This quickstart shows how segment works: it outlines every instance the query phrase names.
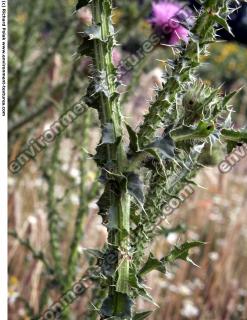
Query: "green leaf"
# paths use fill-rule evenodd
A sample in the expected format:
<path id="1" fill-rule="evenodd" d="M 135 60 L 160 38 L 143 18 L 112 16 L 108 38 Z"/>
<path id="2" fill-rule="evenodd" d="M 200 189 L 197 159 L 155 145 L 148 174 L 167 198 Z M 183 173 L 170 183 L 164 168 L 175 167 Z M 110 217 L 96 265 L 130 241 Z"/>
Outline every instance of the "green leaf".
<path id="1" fill-rule="evenodd" d="M 126 123 L 125 124 L 129 135 L 130 141 L 130 150 L 134 152 L 139 152 L 140 150 L 139 144 L 138 137 L 137 133 Z"/>
<path id="2" fill-rule="evenodd" d="M 234 37 L 235 37 L 233 33 L 232 32 L 232 31 L 225 18 L 221 17 L 222 16 L 215 14 L 217 15 L 214 15 L 216 22 L 220 25 Z"/>
<path id="3" fill-rule="evenodd" d="M 175 145 L 173 139 L 169 136 L 171 135 L 166 135 L 165 137 L 156 139 L 155 141 L 147 146 L 147 149 L 156 149 L 159 151 L 159 155 L 160 153 L 162 159 L 173 159 L 175 155 L 174 150 L 175 152 Z"/>
<path id="4" fill-rule="evenodd" d="M 101 267 L 102 273 L 107 277 L 113 277 L 115 274 L 117 268 L 118 262 L 118 258 L 119 254 L 118 250 L 114 247 L 109 247 L 104 254 Z"/>
<path id="5" fill-rule="evenodd" d="M 103 222 L 105 224 L 107 224 L 109 218 L 108 211 L 110 207 L 111 202 L 110 201 L 112 195 L 111 184 L 108 182 L 106 185 L 103 193 L 99 199 L 97 203 L 97 204 L 99 208 L 99 212 L 98 214 L 102 216 Z"/>
<path id="6" fill-rule="evenodd" d="M 175 260 L 180 259 L 187 261 L 189 260 L 189 250 L 192 248 L 200 246 L 205 245 L 205 242 L 198 241 L 194 241 L 188 242 L 188 241 L 184 243 L 179 247 L 175 246 L 175 247 L 167 256 L 162 259 L 164 262 L 168 262 L 173 263 Z"/>
<path id="7" fill-rule="evenodd" d="M 143 320 L 150 316 L 153 312 L 154 311 L 142 311 L 144 312 L 137 313 L 133 316 L 133 320 Z"/>
<path id="8" fill-rule="evenodd" d="M 171 131 L 171 135 L 174 140 L 174 141 L 178 142 L 191 140 L 196 139 L 201 139 L 209 137 L 215 130 L 215 126 L 213 122 L 214 121 L 200 121 L 197 126 L 188 126 L 184 125 L 178 128 Z"/>
<path id="9" fill-rule="evenodd" d="M 156 270 L 161 272 L 162 273 L 166 273 L 166 269 L 164 264 L 165 263 L 155 258 L 151 252 L 150 254 L 147 261 L 140 271 L 139 270 L 139 275 L 142 276 L 148 273 L 153 270 Z"/>
<path id="10" fill-rule="evenodd" d="M 223 106 L 226 106 L 231 99 L 243 89 L 241 87 L 239 90 L 228 93 L 230 94 L 225 95 L 222 102 Z"/>
<path id="11" fill-rule="evenodd" d="M 143 284 L 139 281 L 142 280 L 138 278 L 136 270 L 134 266 L 133 265 L 130 269 L 129 278 L 129 284 L 133 291 L 135 292 L 146 300 L 157 306 L 157 304 L 153 301 L 152 297 L 147 291 Z"/>
<path id="12" fill-rule="evenodd" d="M 126 320 L 127 319 L 131 319 L 131 310 L 133 303 L 132 299 L 126 294 L 115 292 L 114 294 L 110 294 L 103 302 L 102 306 L 100 310 L 100 315 L 105 318 L 112 317 L 117 317 L 120 319 Z M 116 309 L 113 308 L 116 306 Z"/>
<path id="13" fill-rule="evenodd" d="M 114 144 L 116 141 L 115 135 L 114 128 L 112 123 L 106 123 L 103 128 L 102 133 L 102 139 L 101 144 Z"/>
<path id="14" fill-rule="evenodd" d="M 238 146 L 238 142 L 230 141 L 228 141 L 227 144 L 227 153 L 230 154 L 233 150 L 234 149 Z"/>
<path id="15" fill-rule="evenodd" d="M 130 172 L 126 174 L 127 180 L 127 188 L 129 192 L 137 201 L 142 207 L 144 203 L 144 186 L 142 181 L 141 180 L 139 175 L 134 173 L 135 172 Z"/>
<path id="16" fill-rule="evenodd" d="M 78 10 L 83 7 L 88 5 L 91 1 L 92 0 L 78 0 L 76 7 L 76 10 Z"/>
<path id="17" fill-rule="evenodd" d="M 165 172 L 165 169 L 162 158 L 161 158 L 160 154 L 156 149 L 148 148 L 144 150 L 146 151 L 145 152 L 149 153 L 151 155 L 159 162 L 160 166 L 161 167 L 163 172 Z"/>
<path id="18" fill-rule="evenodd" d="M 93 26 L 89 26 L 84 32 L 89 38 L 89 40 L 97 39 L 101 41 L 103 41 L 101 34 L 101 26 L 99 25 L 91 25 Z"/>

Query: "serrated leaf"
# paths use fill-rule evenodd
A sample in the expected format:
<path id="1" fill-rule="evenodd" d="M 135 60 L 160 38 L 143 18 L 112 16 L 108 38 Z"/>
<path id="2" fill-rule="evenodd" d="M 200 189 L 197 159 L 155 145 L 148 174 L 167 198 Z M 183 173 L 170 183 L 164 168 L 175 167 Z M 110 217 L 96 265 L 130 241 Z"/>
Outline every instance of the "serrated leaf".
<path id="1" fill-rule="evenodd" d="M 140 281 L 137 276 L 136 271 L 134 266 L 132 266 L 131 270 L 130 268 L 129 279 L 129 284 L 132 289 L 133 290 L 146 300 L 150 302 L 154 305 L 157 306 L 157 304 L 153 301 L 152 296 L 148 293 L 146 289 L 142 283 L 140 283 Z"/>
<path id="2" fill-rule="evenodd" d="M 142 276 L 150 272 L 151 271 L 156 270 L 161 272 L 162 273 L 166 273 L 166 269 L 164 264 L 165 263 L 161 261 L 154 257 L 152 253 L 150 253 L 150 254 L 147 261 L 139 272 L 139 275 Z"/>
<path id="3" fill-rule="evenodd" d="M 156 149 L 148 148 L 144 150 L 146 151 L 144 152 L 146 152 L 153 156 L 159 163 L 161 168 L 162 168 L 163 172 L 165 172 L 165 168 L 163 162 L 163 161 L 159 153 Z"/>
<path id="4" fill-rule="evenodd" d="M 94 25 L 96 24 L 89 26 L 84 32 L 89 38 L 89 40 L 98 39 L 98 40 L 103 41 L 101 33 L 101 26 L 99 25 Z"/>
<path id="5" fill-rule="evenodd" d="M 231 99 L 237 94 L 238 94 L 241 89 L 236 91 L 235 91 L 228 93 L 230 94 L 225 95 L 222 102 L 223 106 L 226 106 Z"/>
<path id="6" fill-rule="evenodd" d="M 214 15 L 216 22 L 220 25 L 234 37 L 234 34 L 233 34 L 231 29 L 226 20 L 224 20 L 226 19 L 222 17 L 216 14 L 217 15 Z"/>
<path id="7" fill-rule="evenodd" d="M 189 257 L 189 250 L 195 247 L 205 245 L 205 242 L 198 241 L 194 241 L 188 242 L 188 241 L 179 246 L 180 247 L 175 246 L 175 247 L 167 256 L 162 259 L 164 262 L 168 262 L 173 263 L 175 260 L 180 259 L 186 261 Z"/>
<path id="8" fill-rule="evenodd" d="M 155 141 L 147 146 L 147 149 L 156 149 L 158 150 L 160 154 L 162 159 L 173 159 L 175 155 L 175 145 L 173 140 L 170 135 L 166 135 L 165 137 L 156 139 Z"/>
<path id="9" fill-rule="evenodd" d="M 126 320 L 127 319 L 131 319 L 131 314 L 132 314 L 131 310 L 133 303 L 132 299 L 126 294 L 115 292 L 113 296 L 113 294 L 110 294 L 103 302 L 102 306 L 100 310 L 100 315 L 107 318 L 110 317 L 117 317 L 120 319 Z M 117 310 L 114 309 L 117 304 Z"/>
<path id="10" fill-rule="evenodd" d="M 154 311 L 142 311 L 144 312 L 137 313 L 133 316 L 133 320 L 143 320 L 150 316 L 153 312 Z"/>

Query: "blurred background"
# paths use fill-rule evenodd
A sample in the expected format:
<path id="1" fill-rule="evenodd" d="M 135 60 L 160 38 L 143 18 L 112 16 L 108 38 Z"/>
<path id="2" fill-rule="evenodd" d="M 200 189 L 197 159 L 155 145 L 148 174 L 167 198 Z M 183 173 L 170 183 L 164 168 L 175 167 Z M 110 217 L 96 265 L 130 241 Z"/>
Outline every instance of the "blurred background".
<path id="1" fill-rule="evenodd" d="M 31 319 L 31 313 L 40 314 L 61 295 L 56 284 L 49 277 L 40 260 L 35 258 L 27 244 L 37 251 L 42 250 L 50 260 L 48 208 L 53 206 L 60 216 L 57 222 L 63 262 L 65 269 L 78 211 L 82 212 L 82 229 L 77 248 L 79 259 L 76 270 L 77 278 L 81 276 L 91 262 L 91 258 L 85 253 L 85 248 L 102 248 L 107 236 L 106 232 L 97 213 L 96 201 L 102 190 L 97 180 L 99 174 L 95 165 L 86 152 L 93 153 L 99 139 L 98 120 L 96 112 L 91 109 L 86 116 L 79 117 L 56 140 L 27 163 L 18 174 L 9 173 L 9 229 L 11 234 L 9 240 L 9 320 Z M 244 158 L 232 171 L 225 175 L 219 173 L 217 165 L 225 156 L 214 151 L 210 159 L 201 159 L 205 166 L 197 177 L 198 187 L 192 196 L 162 224 L 157 238 L 152 245 L 154 254 L 161 257 L 175 244 L 188 240 L 206 241 L 206 245 L 193 251 L 193 260 L 199 267 L 183 262 L 170 266 L 165 276 L 152 271 L 145 282 L 158 307 L 140 299 L 137 304 L 140 309 L 151 308 L 155 311 L 149 319 L 183 320 L 188 319 L 213 320 L 247 320 L 247 215 L 247 162 Z M 92 75 L 91 60 L 86 57 L 80 57 L 77 51 L 82 41 L 82 32 L 91 22 L 92 16 L 89 8 L 84 8 L 75 13 L 75 2 L 71 0 L 46 1 L 30 0 L 21 1 L 9 0 L 9 162 L 13 161 L 28 146 L 28 142 L 38 137 L 67 110 L 84 96 L 88 83 L 88 76 Z M 120 80 L 125 84 L 121 86 L 122 96 L 122 111 L 130 124 L 137 128 L 154 94 L 154 89 L 162 83 L 162 72 L 165 60 L 173 57 L 173 50 L 166 46 L 157 46 L 141 62 L 137 67 L 128 72 L 121 71 L 120 62 L 136 52 L 153 31 L 150 20 L 152 9 L 150 0 L 137 1 L 116 1 L 114 3 L 113 20 L 117 32 L 116 36 L 119 44 L 113 51 L 113 62 L 118 68 Z M 197 75 L 214 87 L 221 87 L 223 93 L 242 88 L 241 92 L 233 99 L 235 128 L 246 126 L 247 108 L 247 48 L 247 5 L 242 2 L 241 7 L 231 17 L 231 24 L 235 38 L 219 30 L 219 42 L 209 46 L 210 55 L 204 61 Z M 70 319 L 97 319 L 89 302 L 94 293 L 90 289 L 88 293 L 72 305 Z M 195 10 L 193 2 L 185 4 Z"/>

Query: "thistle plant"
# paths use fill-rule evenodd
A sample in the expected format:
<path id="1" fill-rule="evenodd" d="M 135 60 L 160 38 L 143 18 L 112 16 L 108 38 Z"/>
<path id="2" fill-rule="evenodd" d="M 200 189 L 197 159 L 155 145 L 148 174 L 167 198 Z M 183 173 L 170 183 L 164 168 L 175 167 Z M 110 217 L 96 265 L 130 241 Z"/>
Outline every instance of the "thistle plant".
<path id="1" fill-rule="evenodd" d="M 202 56 L 207 54 L 208 44 L 216 41 L 216 30 L 219 25 L 230 32 L 227 22 L 227 17 L 231 13 L 230 2 L 226 0 L 218 1 L 210 0 L 200 1 L 202 7 L 195 20 L 193 27 L 189 31 L 185 21 L 179 28 L 182 37 L 187 38 L 178 43 L 178 38 L 171 40 L 175 54 L 174 59 L 167 61 L 162 88 L 158 89 L 140 128 L 136 131 L 126 122 L 120 106 L 121 98 L 118 92 L 117 72 L 112 62 L 112 50 L 116 43 L 114 29 L 111 21 L 112 9 L 111 0 L 78 1 L 77 9 L 90 4 L 93 15 L 93 24 L 85 31 L 83 42 L 79 49 L 80 55 L 88 55 L 92 57 L 95 70 L 85 100 L 89 107 L 95 108 L 98 112 L 102 131 L 102 135 L 93 157 L 101 171 L 100 180 L 105 189 L 98 201 L 99 213 L 102 217 L 102 222 L 108 231 L 108 240 L 103 250 L 95 252 L 100 270 L 97 282 L 99 289 L 104 291 L 106 296 L 97 310 L 101 318 L 122 319 L 145 319 L 151 312 L 136 313 L 134 304 L 137 297 L 142 296 L 151 299 L 143 284 L 143 276 L 153 269 L 165 272 L 167 264 L 179 259 L 190 261 L 189 249 L 204 244 L 198 241 L 187 242 L 174 249 L 160 260 L 156 259 L 152 253 L 147 254 L 146 248 L 156 234 L 158 223 L 166 217 L 163 210 L 171 198 L 176 198 L 184 186 L 190 183 L 202 165 L 198 159 L 208 145 L 212 146 L 218 141 L 229 143 L 241 143 L 246 141 L 246 133 L 232 131 L 230 118 L 231 110 L 229 102 L 236 92 L 222 96 L 220 88 L 214 89 L 198 80 L 196 72 Z M 153 8 L 157 15 L 151 19 L 154 25 L 160 22 L 157 10 L 165 3 L 156 3 Z M 126 139 L 125 135 L 128 131 L 129 144 L 125 143 Z"/>
<path id="2" fill-rule="evenodd" d="M 174 52 L 174 59 L 163 62 L 164 70 L 162 87 L 158 88 L 140 127 L 136 129 L 132 128 L 123 114 L 122 108 L 128 97 L 128 92 L 120 94 L 120 79 L 117 68 L 112 61 L 112 52 L 117 43 L 117 36 L 112 23 L 112 0 L 78 0 L 76 11 L 85 6 L 90 6 L 93 18 L 93 23 L 82 32 L 82 43 L 77 52 L 82 56 L 92 57 L 93 69 L 86 95 L 82 98 L 87 106 L 81 126 L 80 136 L 84 143 L 89 143 L 90 114 L 88 108 L 96 109 L 101 131 L 101 137 L 94 154 L 89 154 L 98 166 L 99 175 L 98 179 L 102 187 L 102 192 L 97 202 L 99 214 L 108 233 L 108 238 L 102 250 L 87 249 L 87 253 L 93 256 L 86 278 L 93 281 L 92 302 L 94 309 L 88 311 L 86 319 L 145 319 L 153 312 L 136 310 L 135 301 L 139 296 L 153 302 L 144 283 L 145 275 L 154 269 L 165 274 L 168 265 L 179 259 L 194 263 L 190 257 L 190 249 L 205 244 L 200 241 L 188 241 L 172 248 L 163 258 L 157 259 L 149 249 L 149 245 L 159 232 L 159 224 L 167 217 L 169 204 L 172 199 L 179 199 L 179 193 L 189 184 L 196 184 L 193 179 L 203 165 L 200 159 L 209 157 L 212 149 L 219 146 L 223 151 L 230 152 L 238 145 L 247 142 L 247 133 L 245 129 L 234 130 L 231 119 L 232 107 L 229 100 L 238 92 L 232 92 L 224 96 L 219 88 L 213 88 L 199 80 L 197 72 L 203 56 L 208 55 L 208 45 L 217 41 L 217 28 L 222 27 L 231 32 L 226 19 L 231 13 L 230 0 L 200 0 L 201 8 L 193 19 L 191 10 L 187 21 L 178 19 L 177 12 L 182 13 L 184 9 L 179 3 L 168 1 L 156 1 L 153 5 L 153 13 L 150 19 L 154 32 L 163 38 L 164 25 L 174 18 L 176 23 L 165 35 L 165 39 Z M 74 229 L 65 263 L 60 244 L 61 232 L 59 222 L 62 217 L 59 211 L 55 187 L 58 179 L 60 167 L 59 151 L 62 147 L 62 137 L 58 137 L 51 154 L 51 166 L 42 166 L 43 174 L 48 183 L 47 201 L 51 256 L 48 260 L 43 252 L 34 250 L 29 241 L 24 241 L 16 232 L 12 232 L 12 236 L 31 252 L 34 258 L 42 262 L 54 284 L 61 293 L 69 290 L 75 280 L 79 261 L 78 246 L 83 235 L 83 220 L 87 212 L 87 205 L 95 196 L 95 190 L 87 191 L 83 177 L 86 170 L 85 164 L 88 154 L 82 153 L 79 163 L 81 175 L 79 190 L 79 204 Z M 32 79 L 38 75 L 42 67 L 51 58 L 49 52 L 32 76 L 19 88 L 17 96 L 12 103 L 13 110 L 18 105 L 22 96 L 31 85 Z M 75 65 L 72 70 L 62 106 L 63 111 L 67 110 L 70 101 L 71 91 L 75 91 Z M 48 303 L 48 286 L 44 286 L 38 313 L 42 314 Z M 144 57 L 127 90 L 134 92 L 134 85 L 140 78 L 140 72 L 146 61 Z M 63 319 L 70 319 L 68 308 L 63 314 Z M 61 34 L 54 44 L 54 49 L 61 40 Z M 33 312 L 32 319 L 40 318 Z M 14 130 L 22 125 L 23 121 L 14 127 Z"/>

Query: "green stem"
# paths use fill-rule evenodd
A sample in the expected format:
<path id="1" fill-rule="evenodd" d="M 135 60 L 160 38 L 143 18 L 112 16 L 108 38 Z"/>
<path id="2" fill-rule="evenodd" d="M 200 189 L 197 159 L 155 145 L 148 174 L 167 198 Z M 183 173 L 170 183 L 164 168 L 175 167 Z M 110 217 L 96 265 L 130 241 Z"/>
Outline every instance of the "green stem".
<path id="1" fill-rule="evenodd" d="M 54 262 L 54 268 L 57 280 L 61 286 L 62 285 L 63 279 L 62 258 L 60 244 L 60 240 L 58 228 L 59 224 L 59 218 L 60 220 L 59 214 L 56 208 L 57 202 L 55 192 L 55 188 L 56 182 L 57 172 L 59 168 L 59 153 L 61 140 L 61 136 L 58 136 L 55 142 L 55 145 L 52 154 L 50 172 L 47 177 L 48 181 L 48 204 L 47 202 L 48 210 L 48 222 L 50 238 L 50 242 L 51 252 Z"/>
<path id="2" fill-rule="evenodd" d="M 238 131 L 230 129 L 222 129 L 221 132 L 221 134 L 224 140 L 228 141 L 239 142 L 239 143 L 243 142 L 247 142 L 247 131 Z"/>
<path id="3" fill-rule="evenodd" d="M 28 4 L 28 10 L 27 17 L 23 39 L 20 55 L 20 65 L 15 75 L 15 89 L 14 91 L 16 95 L 19 91 L 20 84 L 22 79 L 23 70 L 26 56 L 28 51 L 29 45 L 30 40 L 33 33 L 29 31 L 32 29 L 32 28 L 34 20 L 37 3 L 37 1 L 35 0 L 31 0 Z"/>
<path id="4" fill-rule="evenodd" d="M 70 248 L 70 254 L 68 259 L 67 270 L 66 289 L 69 289 L 75 277 L 78 259 L 79 258 L 78 247 L 80 241 L 83 235 L 83 218 L 84 218 L 88 208 L 87 205 L 87 194 L 85 186 L 85 177 L 86 173 L 85 166 L 86 159 L 85 152 L 82 152 L 80 160 L 80 177 L 81 175 L 80 188 L 79 199 L 80 202 L 76 218 L 73 237 Z M 88 144 L 88 137 L 89 139 L 88 131 L 90 120 L 88 114 L 85 114 L 82 124 L 82 137 L 84 144 Z"/>
<path id="5" fill-rule="evenodd" d="M 50 237 L 50 243 L 51 251 L 54 262 L 56 278 L 60 286 L 63 288 L 65 284 L 62 263 L 62 257 L 60 245 L 59 227 L 59 223 L 60 217 L 56 207 L 57 207 L 57 199 L 55 193 L 56 179 L 60 164 L 59 163 L 59 154 L 62 138 L 61 133 L 56 139 L 51 158 L 51 165 L 48 172 L 46 175 L 48 182 L 48 222 Z M 76 63 L 74 63 L 71 70 L 70 77 L 65 93 L 61 113 L 67 110 L 67 105 L 72 93 L 73 88 L 75 79 L 76 67 Z"/>
<path id="6" fill-rule="evenodd" d="M 98 72 L 102 71 L 106 72 L 106 77 L 107 87 L 111 97 L 112 97 L 116 94 L 115 71 L 112 62 L 112 45 L 113 37 L 110 20 L 111 10 L 111 1 L 105 0 L 106 1 L 96 0 L 92 3 L 94 23 L 101 26 L 101 41 L 95 43 L 95 55 L 96 65 Z M 122 175 L 126 160 L 126 154 L 125 154 L 122 142 L 122 125 L 123 123 L 119 105 L 119 98 L 107 98 L 103 93 L 100 94 L 102 113 L 102 117 L 101 122 L 102 128 L 108 123 L 112 123 L 115 137 L 115 139 L 120 138 L 120 141 L 117 148 L 115 144 L 107 144 L 107 155 L 108 161 L 115 161 L 116 165 L 116 174 Z M 125 190 L 121 189 L 120 192 L 121 192 L 120 196 L 115 197 L 113 196 L 110 200 L 111 204 L 116 208 L 118 220 L 118 232 L 109 230 L 109 234 L 108 241 L 110 246 L 113 246 L 125 255 L 128 256 L 128 236 L 126 236 L 126 231 L 129 232 L 129 196 Z M 115 295 L 115 290 L 124 293 L 128 293 L 129 265 L 125 256 L 119 263 L 117 274 L 117 279 L 110 285 L 116 288 L 109 290 Z M 118 298 L 116 300 L 116 305 L 118 305 Z M 118 295 L 116 292 L 116 298 Z"/>

